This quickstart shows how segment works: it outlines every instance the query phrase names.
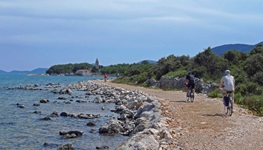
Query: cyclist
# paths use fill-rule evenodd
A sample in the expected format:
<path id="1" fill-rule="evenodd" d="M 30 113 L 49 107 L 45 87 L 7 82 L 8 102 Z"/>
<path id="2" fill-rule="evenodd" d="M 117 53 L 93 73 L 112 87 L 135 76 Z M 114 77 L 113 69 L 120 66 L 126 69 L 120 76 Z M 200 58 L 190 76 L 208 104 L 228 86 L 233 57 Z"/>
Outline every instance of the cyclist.
<path id="1" fill-rule="evenodd" d="M 189 73 L 186 75 L 186 77 L 185 81 L 184 81 L 187 87 L 186 92 L 187 93 L 186 96 L 189 97 L 190 97 L 189 92 L 190 89 L 193 89 L 193 93 L 194 93 L 195 83 L 194 76 L 191 72 L 187 72 Z"/>
<path id="2" fill-rule="evenodd" d="M 222 92 L 223 100 L 224 103 L 224 96 L 225 96 L 227 92 L 231 92 L 230 96 L 231 95 L 230 101 L 232 105 L 230 106 L 232 106 L 232 110 L 233 110 L 234 98 L 235 82 L 235 80 L 233 76 L 229 74 L 231 73 L 229 72 L 231 71 L 227 70 L 226 69 L 225 74 L 221 79 L 219 86 L 219 88 Z"/>

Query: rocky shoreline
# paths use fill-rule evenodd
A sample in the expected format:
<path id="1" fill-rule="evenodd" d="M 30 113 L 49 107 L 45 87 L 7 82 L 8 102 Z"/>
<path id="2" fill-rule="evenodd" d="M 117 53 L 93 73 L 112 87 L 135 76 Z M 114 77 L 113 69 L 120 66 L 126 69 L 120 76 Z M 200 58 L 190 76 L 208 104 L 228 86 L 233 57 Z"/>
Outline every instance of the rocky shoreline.
<path id="1" fill-rule="evenodd" d="M 95 98 L 94 102 L 99 103 L 115 103 L 116 105 L 115 110 L 112 111 L 119 114 L 119 117 L 115 120 L 110 120 L 109 122 L 99 129 L 99 133 L 104 134 L 122 134 L 131 137 L 115 149 L 119 150 L 138 149 L 144 150 L 149 149 L 154 150 L 171 149 L 175 148 L 175 144 L 172 136 L 169 129 L 166 126 L 166 119 L 170 119 L 162 117 L 161 105 L 158 101 L 158 98 L 154 97 L 142 92 L 137 90 L 131 91 L 118 87 L 112 87 L 104 84 L 100 84 L 90 81 L 84 81 L 86 82 L 81 82 L 67 86 L 67 88 L 80 90 L 87 91 L 87 95 L 99 95 Z"/>
<path id="2" fill-rule="evenodd" d="M 42 86 L 37 84 L 8 88 L 6 89 L 12 90 L 16 89 L 21 90 L 51 90 L 52 93 L 59 94 L 58 100 L 53 103 L 64 101 L 63 102 L 70 104 L 65 95 L 71 95 L 76 91 L 84 91 L 85 95 L 82 96 L 86 97 L 95 96 L 94 100 L 91 102 L 99 104 L 104 103 L 104 104 L 111 103 L 115 104 L 115 108 L 110 111 L 118 114 L 117 118 L 112 118 L 105 124 L 99 128 L 99 131 L 92 131 L 101 134 L 111 135 L 118 134 L 129 137 L 128 140 L 116 147 L 115 150 L 144 149 L 158 150 L 175 149 L 179 149 L 176 143 L 174 143 L 171 132 L 166 126 L 166 120 L 169 119 L 162 116 L 161 105 L 158 101 L 158 97 L 151 96 L 141 91 L 137 90 L 130 91 L 119 87 L 114 87 L 89 80 L 63 86 L 59 84 L 52 84 L 52 83 Z M 52 120 L 52 117 L 69 117 L 83 119 L 91 119 L 98 118 L 101 116 L 94 114 L 73 114 L 66 112 L 56 113 L 58 112 L 54 112 L 49 115 L 40 119 L 45 121 Z M 74 130 L 70 131 L 59 131 L 59 135 L 65 138 L 76 138 L 83 135 L 83 131 L 77 131 Z M 41 99 L 38 103 L 34 103 L 33 106 L 36 107 L 42 105 L 42 103 L 49 103 L 49 99 Z M 74 149 L 74 145 L 70 144 L 62 145 L 57 149 Z M 105 145 L 96 147 L 96 149 L 108 149 L 108 145 Z M 89 121 L 86 126 L 96 126 L 95 122 Z M 43 145 L 47 147 L 55 145 L 51 143 L 44 143 Z M 21 108 L 21 109 L 26 107 L 22 104 L 17 104 L 17 107 Z M 86 100 L 77 100 L 78 103 L 86 103 Z M 41 114 L 41 112 L 36 111 L 33 113 Z M 108 108 L 101 108 L 102 110 Z"/>

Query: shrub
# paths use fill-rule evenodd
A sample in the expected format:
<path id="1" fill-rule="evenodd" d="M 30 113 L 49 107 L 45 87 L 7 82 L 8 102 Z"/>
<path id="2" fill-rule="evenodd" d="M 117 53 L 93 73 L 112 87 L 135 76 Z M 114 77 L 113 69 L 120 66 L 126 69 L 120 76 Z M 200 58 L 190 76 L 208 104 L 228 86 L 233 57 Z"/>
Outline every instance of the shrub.
<path id="1" fill-rule="evenodd" d="M 215 98 L 222 98 L 222 96 L 221 92 L 217 89 L 213 91 L 208 94 L 208 97 Z"/>
<path id="2" fill-rule="evenodd" d="M 263 115 L 262 113 L 263 103 L 263 97 L 262 95 L 260 96 L 249 96 L 245 98 L 245 103 L 248 107 L 248 109 L 252 110 L 258 113 L 258 115 Z"/>
<path id="3" fill-rule="evenodd" d="M 168 76 L 179 77 L 185 77 L 187 73 L 187 71 L 185 70 L 177 70 L 179 71 L 171 72 L 170 72 L 164 75 L 164 76 Z"/>
<path id="4" fill-rule="evenodd" d="M 235 103 L 242 105 L 246 104 L 245 103 L 245 99 L 246 98 L 242 97 L 241 93 L 236 93 L 234 97 L 234 98 Z"/>

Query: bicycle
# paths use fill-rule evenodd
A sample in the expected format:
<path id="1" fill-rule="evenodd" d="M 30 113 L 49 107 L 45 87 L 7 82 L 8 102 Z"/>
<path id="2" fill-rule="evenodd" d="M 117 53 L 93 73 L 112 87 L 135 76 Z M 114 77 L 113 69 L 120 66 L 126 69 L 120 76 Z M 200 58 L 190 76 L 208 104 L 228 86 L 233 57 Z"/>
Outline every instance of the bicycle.
<path id="1" fill-rule="evenodd" d="M 231 116 L 233 111 L 233 107 L 231 102 L 229 101 L 233 101 L 230 99 L 232 98 L 231 95 L 232 91 L 227 91 L 227 92 L 223 99 L 224 105 L 224 110 L 226 115 Z"/>
<path id="2" fill-rule="evenodd" d="M 192 88 L 190 88 L 187 94 L 187 101 L 193 102 L 194 100 L 194 89 Z"/>

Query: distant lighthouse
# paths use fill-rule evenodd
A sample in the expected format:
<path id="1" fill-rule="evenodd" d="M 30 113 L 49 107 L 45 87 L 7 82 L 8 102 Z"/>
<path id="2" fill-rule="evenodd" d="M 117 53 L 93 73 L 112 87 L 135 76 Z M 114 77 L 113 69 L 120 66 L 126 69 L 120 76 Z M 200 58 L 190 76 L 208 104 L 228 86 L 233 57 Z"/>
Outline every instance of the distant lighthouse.
<path id="1" fill-rule="evenodd" d="M 99 65 L 99 61 L 97 57 L 95 64 L 96 68 L 98 71 L 99 72 L 100 72 Z"/>

